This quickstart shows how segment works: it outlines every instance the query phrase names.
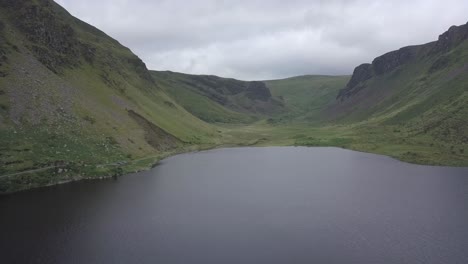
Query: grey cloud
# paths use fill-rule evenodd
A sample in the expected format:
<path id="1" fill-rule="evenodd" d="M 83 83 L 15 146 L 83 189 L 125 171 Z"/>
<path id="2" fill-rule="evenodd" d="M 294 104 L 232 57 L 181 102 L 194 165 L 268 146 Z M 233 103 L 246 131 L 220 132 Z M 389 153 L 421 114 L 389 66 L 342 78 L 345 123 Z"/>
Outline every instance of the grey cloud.
<path id="1" fill-rule="evenodd" d="M 468 2 L 463 0 L 429 1 L 417 0 L 413 1 L 329 0 L 305 0 L 273 1 L 253 0 L 249 1 L 207 0 L 200 1 L 164 0 L 155 1 L 145 0 L 57 0 L 74 15 L 98 27 L 130 48 L 145 61 L 150 69 L 169 70 L 200 74 L 213 74 L 244 79 L 259 79 L 278 78 L 303 74 L 350 74 L 356 65 L 370 60 L 383 53 L 403 46 L 423 43 L 434 40 L 451 25 L 467 23 Z"/>

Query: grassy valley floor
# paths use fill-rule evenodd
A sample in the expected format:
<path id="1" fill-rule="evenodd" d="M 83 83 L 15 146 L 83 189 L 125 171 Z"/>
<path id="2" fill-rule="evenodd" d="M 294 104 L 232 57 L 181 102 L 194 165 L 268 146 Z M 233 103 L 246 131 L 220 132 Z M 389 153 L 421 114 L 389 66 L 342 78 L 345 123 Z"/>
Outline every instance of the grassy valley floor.
<path id="1" fill-rule="evenodd" d="M 239 145 L 249 143 L 255 146 L 308 146 L 315 147 L 334 146 L 354 150 L 379 154 L 387 155 L 406 162 L 428 165 L 455 166 L 468 166 L 468 145 L 458 144 L 453 144 L 446 142 L 435 141 L 431 136 L 421 135 L 414 135 L 403 127 L 362 124 L 327 126 L 310 126 L 306 124 L 280 125 L 272 125 L 265 122 L 259 122 L 252 125 L 238 127 L 228 126 L 226 132 L 235 145 Z"/>

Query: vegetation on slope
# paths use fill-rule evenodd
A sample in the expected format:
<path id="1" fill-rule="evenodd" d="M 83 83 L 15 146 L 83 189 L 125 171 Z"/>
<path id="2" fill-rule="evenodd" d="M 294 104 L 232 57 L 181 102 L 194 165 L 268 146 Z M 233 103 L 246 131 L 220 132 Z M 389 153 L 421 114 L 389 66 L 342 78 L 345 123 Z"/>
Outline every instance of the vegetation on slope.
<path id="1" fill-rule="evenodd" d="M 468 23 L 459 27 L 454 26 L 440 36 L 437 41 L 422 45 L 406 47 L 386 54 L 377 58 L 370 64 L 364 64 L 356 68 L 351 79 L 345 88 L 340 91 L 336 102 L 325 112 L 333 119 L 348 123 L 357 122 L 387 126 L 395 126 L 405 137 L 426 138 L 427 144 L 438 145 L 444 148 L 450 148 L 453 155 L 462 155 L 468 146 Z"/>
<path id="2" fill-rule="evenodd" d="M 9 175 L 21 172 L 41 170 L 41 173 L 26 173 L 15 176 L 0 177 L 0 192 L 10 191 L 83 178 L 105 176 L 115 174 L 115 164 L 157 155 L 184 148 L 188 145 L 202 143 L 215 144 L 219 137 L 217 129 L 193 116 L 166 94 L 157 84 L 142 61 L 129 50 L 97 29 L 74 18 L 51 0 L 6 0 L 0 2 L 0 43 L 1 47 L 0 84 L 0 175 Z M 155 135 L 157 139 L 167 143 L 154 143 Z M 177 144 L 167 144 L 176 138 Z"/>
<path id="3" fill-rule="evenodd" d="M 272 96 L 270 90 L 264 82 L 254 81 L 251 82 L 208 75 L 194 75 L 164 71 L 152 71 L 153 76 L 168 94 L 170 94 L 177 102 L 194 115 L 207 122 L 214 123 L 248 123 L 283 112 L 283 102 Z"/>
<path id="4" fill-rule="evenodd" d="M 285 113 L 278 116 L 275 121 L 289 122 L 294 121 L 308 122 L 316 124 L 323 121 L 321 111 L 333 102 L 340 89 L 342 89 L 349 80 L 349 76 L 332 76 L 306 75 L 277 80 L 264 81 L 270 89 L 273 95 L 282 99 L 287 109 Z"/>

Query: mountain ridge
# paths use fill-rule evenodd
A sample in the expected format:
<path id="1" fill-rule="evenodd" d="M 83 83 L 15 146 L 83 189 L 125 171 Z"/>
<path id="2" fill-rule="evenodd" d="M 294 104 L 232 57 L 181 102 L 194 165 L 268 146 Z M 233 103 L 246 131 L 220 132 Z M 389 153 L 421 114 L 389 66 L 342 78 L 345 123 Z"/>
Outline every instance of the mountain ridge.
<path id="1" fill-rule="evenodd" d="M 354 69 L 351 79 L 344 89 L 343 88 L 337 96 L 337 99 L 343 100 L 359 90 L 359 84 L 360 84 L 375 76 L 390 72 L 400 66 L 409 62 L 417 57 L 421 57 L 428 56 L 443 52 L 446 52 L 454 48 L 459 45 L 468 38 L 468 21 L 466 24 L 458 26 L 452 26 L 445 32 L 439 36 L 437 41 L 430 42 L 425 44 L 409 46 L 404 47 L 397 50 L 391 51 L 375 58 L 371 63 L 365 63 L 358 66 Z M 437 61 L 432 65 L 431 70 L 436 70 L 445 62 L 441 61 Z"/>
<path id="2" fill-rule="evenodd" d="M 415 46 L 409 46 L 390 52 L 378 57 L 370 64 L 363 64 L 355 68 L 353 75 L 347 85 L 339 92 L 336 102 L 326 109 L 324 113 L 331 121 L 348 123 L 363 122 L 384 125 L 395 125 L 400 126 L 399 130 L 407 131 L 408 136 L 421 137 L 431 137 L 436 141 L 451 145 L 452 150 L 459 144 L 464 147 L 468 142 L 468 123 L 466 119 L 468 112 L 468 24 L 454 26 L 439 36 L 437 41 Z"/>
<path id="3" fill-rule="evenodd" d="M 270 117 L 283 111 L 283 103 L 280 99 L 273 97 L 270 90 L 263 81 L 244 81 L 231 78 L 220 77 L 213 75 L 197 75 L 173 72 L 169 71 L 151 71 L 153 78 L 162 84 L 163 89 L 175 99 L 180 104 L 195 116 L 207 122 L 214 123 L 247 123 L 255 121 L 265 117 Z"/>

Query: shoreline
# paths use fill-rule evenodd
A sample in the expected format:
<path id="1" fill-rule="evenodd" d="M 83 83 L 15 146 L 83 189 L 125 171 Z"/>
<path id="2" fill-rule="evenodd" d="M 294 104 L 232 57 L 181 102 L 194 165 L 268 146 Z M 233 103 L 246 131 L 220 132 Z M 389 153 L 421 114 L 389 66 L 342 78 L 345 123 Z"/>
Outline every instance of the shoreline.
<path id="1" fill-rule="evenodd" d="M 93 181 L 108 180 L 144 171 L 150 170 L 158 165 L 163 160 L 177 155 L 195 153 L 212 150 L 227 148 L 260 147 L 291 147 L 314 148 L 336 148 L 368 154 L 377 155 L 391 159 L 396 161 L 414 165 L 436 167 L 464 168 L 468 168 L 468 166 L 461 165 L 459 166 L 438 164 L 434 162 L 432 163 L 423 163 L 413 162 L 403 159 L 397 155 L 393 155 L 353 148 L 352 147 L 334 146 L 333 145 L 327 146 L 288 145 L 276 144 L 265 144 L 266 142 L 261 139 L 257 139 L 250 143 L 207 145 L 194 145 L 187 148 L 181 148 L 155 155 L 132 160 L 123 166 L 119 166 L 124 169 L 120 175 L 113 175 L 77 176 L 70 175 L 71 179 L 59 181 L 38 186 L 28 187 L 21 189 L 8 192 L 0 192 L 0 197 L 28 191 L 76 182 L 83 181 Z M 131 163 L 139 162 L 152 159 L 153 161 L 149 162 L 145 162 L 141 165 L 133 168 L 127 168 L 133 164 Z M 256 145 L 262 143 L 266 145 Z M 94 165 L 97 166 L 104 166 L 102 165 Z"/>

